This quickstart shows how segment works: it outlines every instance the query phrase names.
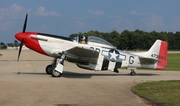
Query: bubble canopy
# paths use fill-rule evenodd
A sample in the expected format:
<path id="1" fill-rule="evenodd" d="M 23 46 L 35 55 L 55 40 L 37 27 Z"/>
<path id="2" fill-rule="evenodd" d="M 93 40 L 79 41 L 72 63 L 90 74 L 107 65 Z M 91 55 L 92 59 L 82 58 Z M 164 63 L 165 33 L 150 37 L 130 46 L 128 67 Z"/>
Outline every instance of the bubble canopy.
<path id="1" fill-rule="evenodd" d="M 87 41 L 88 45 L 90 43 L 94 43 L 104 45 L 111 48 L 115 48 L 112 44 L 105 40 L 101 38 L 94 36 L 89 36 Z"/>

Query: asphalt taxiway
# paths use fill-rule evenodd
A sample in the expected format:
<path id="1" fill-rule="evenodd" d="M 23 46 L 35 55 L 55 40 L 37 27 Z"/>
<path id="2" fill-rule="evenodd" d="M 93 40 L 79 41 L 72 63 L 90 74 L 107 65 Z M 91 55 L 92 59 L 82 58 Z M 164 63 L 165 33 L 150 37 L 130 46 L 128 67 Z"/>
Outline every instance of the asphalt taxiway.
<path id="1" fill-rule="evenodd" d="M 93 106 L 141 106 L 149 106 L 148 102 L 131 92 L 132 87 L 136 84 L 149 81 L 170 80 L 180 80 L 180 72 L 176 71 L 168 71 L 146 70 L 136 70 L 137 76 L 129 76 L 129 70 L 119 69 L 120 73 L 115 73 L 108 71 L 91 71 L 83 69 L 77 68 L 76 64 L 65 61 L 64 71 L 61 78 L 53 78 L 45 73 L 45 67 L 52 62 L 52 58 L 42 55 L 30 50 L 22 50 L 21 57 L 18 63 L 17 60 L 18 50 L 0 50 L 0 53 L 4 55 L 0 57 L 0 105 L 5 106 Z"/>

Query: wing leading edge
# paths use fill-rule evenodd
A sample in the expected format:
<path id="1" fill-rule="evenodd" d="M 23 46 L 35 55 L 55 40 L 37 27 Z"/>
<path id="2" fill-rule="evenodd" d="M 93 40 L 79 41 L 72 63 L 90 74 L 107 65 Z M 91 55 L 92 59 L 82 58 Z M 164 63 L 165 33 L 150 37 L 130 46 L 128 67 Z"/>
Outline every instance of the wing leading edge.
<path id="1" fill-rule="evenodd" d="M 98 55 L 99 57 L 99 52 L 89 49 L 80 47 L 75 47 L 73 48 L 72 48 L 66 51 L 66 57 L 67 57 L 69 61 L 79 62 L 92 63 L 96 64 L 97 63 Z"/>

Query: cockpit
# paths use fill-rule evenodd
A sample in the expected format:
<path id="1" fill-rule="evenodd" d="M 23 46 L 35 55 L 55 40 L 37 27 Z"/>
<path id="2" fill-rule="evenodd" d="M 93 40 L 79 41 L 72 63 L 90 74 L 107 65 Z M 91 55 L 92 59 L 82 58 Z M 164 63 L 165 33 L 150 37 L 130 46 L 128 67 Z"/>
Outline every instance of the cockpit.
<path id="1" fill-rule="evenodd" d="M 86 40 L 86 44 L 94 46 L 102 47 L 103 48 L 115 49 L 116 47 L 112 45 L 112 44 L 105 40 L 101 38 L 94 36 L 89 36 Z M 74 42 L 79 42 L 78 39 L 79 41 L 79 37 L 75 37 L 75 39 L 73 39 Z M 75 40 L 76 38 L 76 41 Z"/>
<path id="2" fill-rule="evenodd" d="M 88 39 L 87 44 L 89 45 L 98 46 L 106 48 L 117 48 L 112 45 L 112 44 L 105 40 L 101 38 L 94 36 L 89 36 Z"/>

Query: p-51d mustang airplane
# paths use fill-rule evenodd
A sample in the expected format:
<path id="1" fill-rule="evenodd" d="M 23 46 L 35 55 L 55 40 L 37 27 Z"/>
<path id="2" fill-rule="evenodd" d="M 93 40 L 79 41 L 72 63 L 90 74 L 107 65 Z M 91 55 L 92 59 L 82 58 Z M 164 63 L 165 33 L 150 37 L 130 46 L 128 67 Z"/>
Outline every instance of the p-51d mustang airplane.
<path id="1" fill-rule="evenodd" d="M 159 40 L 157 40 L 147 52 L 139 53 L 130 53 L 116 49 L 113 45 L 106 41 L 100 38 L 93 36 L 89 36 L 86 44 L 80 44 L 78 40 L 80 39 L 77 37 L 73 40 L 69 38 L 65 37 L 48 34 L 33 32 L 25 32 L 27 23 L 28 14 L 26 14 L 26 16 L 24 24 L 23 31 L 16 34 L 15 37 L 21 42 L 20 45 L 18 56 L 18 61 L 20 56 L 22 48 L 23 45 L 39 53 L 49 56 L 54 57 L 54 59 L 51 64 L 46 67 L 46 73 L 52 75 L 52 77 L 59 77 L 61 76 L 63 72 L 64 60 L 67 59 L 67 60 L 76 62 L 78 67 L 93 70 L 110 70 L 116 72 L 118 72 L 117 68 L 124 67 L 131 70 L 130 75 L 136 75 L 135 71 L 138 67 L 156 69 L 164 69 L 167 65 L 167 52 L 168 46 L 167 42 Z M 58 63 L 57 59 L 59 59 Z"/>

